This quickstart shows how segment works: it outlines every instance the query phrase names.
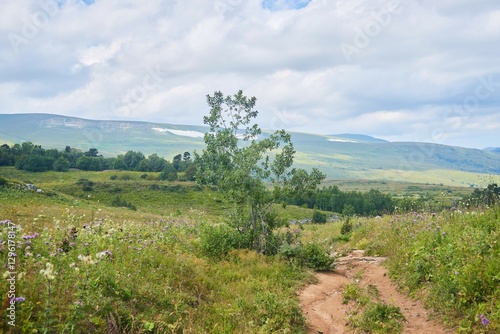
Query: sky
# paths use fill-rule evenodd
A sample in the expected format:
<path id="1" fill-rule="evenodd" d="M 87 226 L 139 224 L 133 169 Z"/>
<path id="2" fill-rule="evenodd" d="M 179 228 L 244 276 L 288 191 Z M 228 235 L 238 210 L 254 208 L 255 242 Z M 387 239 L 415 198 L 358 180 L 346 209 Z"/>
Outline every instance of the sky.
<path id="1" fill-rule="evenodd" d="M 220 91 L 229 96 L 241 89 L 245 95 L 257 97 L 258 123 L 262 128 L 323 134 L 355 133 L 369 135 L 391 141 L 418 141 L 475 148 L 500 147 L 500 0 L 172 0 L 1 0 L 0 8 L 0 113 L 48 113 L 102 120 L 132 120 L 176 124 L 202 125 L 203 116 L 209 113 L 205 95 Z"/>

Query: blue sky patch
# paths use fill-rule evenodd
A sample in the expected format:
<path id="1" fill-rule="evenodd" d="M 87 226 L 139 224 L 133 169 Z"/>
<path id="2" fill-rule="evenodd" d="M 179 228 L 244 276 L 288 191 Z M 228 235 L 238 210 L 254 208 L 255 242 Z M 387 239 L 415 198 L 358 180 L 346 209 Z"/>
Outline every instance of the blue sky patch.
<path id="1" fill-rule="evenodd" d="M 305 7 L 313 0 L 262 0 L 261 4 L 263 8 L 268 9 L 272 11 L 286 10 L 295 9 L 300 9 Z"/>

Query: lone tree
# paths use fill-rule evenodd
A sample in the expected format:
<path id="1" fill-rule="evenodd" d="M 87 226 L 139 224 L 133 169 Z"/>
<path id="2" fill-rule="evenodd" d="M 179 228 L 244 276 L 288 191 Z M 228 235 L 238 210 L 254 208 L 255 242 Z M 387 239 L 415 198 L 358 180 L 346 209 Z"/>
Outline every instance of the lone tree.
<path id="1" fill-rule="evenodd" d="M 207 95 L 207 102 L 210 108 L 210 114 L 204 117 L 204 122 L 210 129 L 204 136 L 206 147 L 200 155 L 195 152 L 195 163 L 197 167 L 196 180 L 199 184 L 215 186 L 218 190 L 232 206 L 230 222 L 233 227 L 248 237 L 253 249 L 264 254 L 268 245 L 269 238 L 276 224 L 270 212 L 272 204 L 280 200 L 283 196 L 292 195 L 297 192 L 314 190 L 326 176 L 314 168 L 310 174 L 304 170 L 292 168 L 295 151 L 290 135 L 283 130 L 277 131 L 270 135 L 263 135 L 261 129 L 252 121 L 259 114 L 255 109 L 256 97 L 247 98 L 240 89 L 234 96 L 225 96 L 218 90 L 213 96 Z"/>

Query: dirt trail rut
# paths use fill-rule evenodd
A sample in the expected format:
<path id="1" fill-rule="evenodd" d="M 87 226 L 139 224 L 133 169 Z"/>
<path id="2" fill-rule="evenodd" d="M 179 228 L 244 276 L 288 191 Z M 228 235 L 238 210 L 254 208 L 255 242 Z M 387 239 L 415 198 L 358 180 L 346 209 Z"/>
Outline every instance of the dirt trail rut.
<path id="1" fill-rule="evenodd" d="M 381 300 L 394 305 L 399 306 L 406 320 L 404 326 L 403 334 L 424 334 L 453 333 L 453 331 L 446 328 L 437 321 L 430 318 L 429 313 L 423 306 L 421 302 L 412 300 L 398 292 L 394 284 L 392 284 L 387 274 L 387 270 L 381 263 L 386 259 L 379 257 L 365 257 L 363 251 L 352 251 L 348 256 L 340 258 L 336 270 L 330 273 L 317 273 L 319 283 L 307 286 L 300 294 L 301 307 L 306 317 L 308 325 L 307 334 L 313 334 L 353 333 L 352 329 L 347 326 L 346 315 L 349 306 L 342 303 L 343 299 L 343 290 L 345 285 L 352 282 L 356 273 L 361 273 L 360 283 L 366 286 L 371 284 L 376 286 Z"/>

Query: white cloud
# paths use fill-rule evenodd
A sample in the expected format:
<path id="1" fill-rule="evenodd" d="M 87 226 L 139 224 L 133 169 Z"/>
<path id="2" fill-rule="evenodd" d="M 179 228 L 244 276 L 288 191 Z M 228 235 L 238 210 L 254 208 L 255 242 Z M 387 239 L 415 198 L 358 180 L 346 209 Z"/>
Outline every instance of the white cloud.
<path id="1" fill-rule="evenodd" d="M 0 5 L 0 35 L 4 36 L 0 46 L 0 110 L 5 113 L 26 112 L 44 112 L 100 119 L 131 119 L 182 124 L 200 124 L 207 111 L 205 96 L 219 90 L 231 95 L 240 89 L 258 98 L 259 121 L 263 127 L 326 133 L 359 132 L 392 140 L 422 140 L 456 144 L 465 142 L 472 147 L 498 146 L 498 106 L 500 102 L 500 32 L 500 3 L 495 0 L 446 0 L 435 2 L 428 0 L 399 1 L 405 6 L 394 10 L 398 1 L 360 0 L 265 1 L 264 7 L 260 0 L 175 1 L 154 0 L 143 2 L 128 0 L 96 0 L 91 6 L 76 0 L 70 0 L 59 6 L 55 0 L 5 0 Z M 492 75 L 490 94 L 464 116 L 449 111 L 467 102 L 488 75 Z M 349 58 L 341 48 L 344 43 L 356 48 Z"/>

